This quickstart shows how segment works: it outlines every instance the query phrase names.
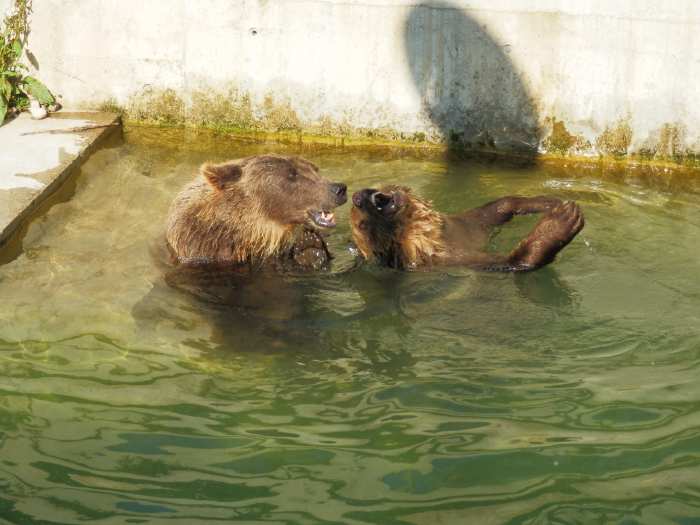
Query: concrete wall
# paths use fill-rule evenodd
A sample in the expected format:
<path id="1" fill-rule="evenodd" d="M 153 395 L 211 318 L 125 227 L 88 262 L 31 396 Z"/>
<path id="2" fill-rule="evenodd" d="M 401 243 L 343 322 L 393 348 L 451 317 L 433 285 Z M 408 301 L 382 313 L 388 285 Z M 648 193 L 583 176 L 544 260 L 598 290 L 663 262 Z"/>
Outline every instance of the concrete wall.
<path id="1" fill-rule="evenodd" d="M 700 2 L 693 0 L 577 0 L 35 0 L 30 48 L 36 58 L 37 74 L 71 106 L 120 105 L 135 119 L 275 130 L 300 130 L 306 133 L 414 140 L 456 141 L 473 146 L 534 149 L 564 154 L 622 154 L 630 152 L 672 156 L 700 151 Z"/>

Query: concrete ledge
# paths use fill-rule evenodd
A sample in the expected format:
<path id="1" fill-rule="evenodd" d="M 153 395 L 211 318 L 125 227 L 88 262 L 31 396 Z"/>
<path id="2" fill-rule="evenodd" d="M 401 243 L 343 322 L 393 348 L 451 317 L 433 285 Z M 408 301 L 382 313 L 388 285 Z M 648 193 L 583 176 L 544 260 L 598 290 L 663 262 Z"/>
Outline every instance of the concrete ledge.
<path id="1" fill-rule="evenodd" d="M 33 211 L 59 188 L 98 144 L 121 126 L 120 117 L 111 113 L 81 112 L 62 112 L 40 121 L 33 120 L 25 113 L 0 128 L 0 247 L 23 225 Z"/>

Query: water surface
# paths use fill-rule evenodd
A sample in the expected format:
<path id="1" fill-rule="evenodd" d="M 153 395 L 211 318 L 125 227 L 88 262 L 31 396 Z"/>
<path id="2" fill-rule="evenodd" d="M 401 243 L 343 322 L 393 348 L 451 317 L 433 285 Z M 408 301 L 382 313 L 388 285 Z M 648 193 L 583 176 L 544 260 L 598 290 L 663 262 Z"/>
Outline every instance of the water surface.
<path id="1" fill-rule="evenodd" d="M 0 517 L 16 523 L 138 522 L 176 519 L 185 524 L 238 520 L 248 523 L 695 523 L 700 513 L 700 257 L 700 185 L 686 179 L 602 173 L 598 170 L 516 166 L 393 153 L 310 150 L 300 152 L 320 166 L 328 178 L 347 183 L 352 190 L 387 182 L 411 185 L 443 211 L 456 212 L 507 194 L 548 194 L 580 202 L 588 225 L 552 266 L 527 275 L 481 273 L 455 268 L 426 273 L 403 273 L 356 265 L 349 246 L 348 205 L 339 210 L 339 226 L 328 241 L 335 258 L 332 272 L 247 286 L 233 302 L 221 289 L 206 298 L 167 286 L 154 254 L 170 201 L 201 163 L 272 151 L 299 154 L 298 148 L 190 135 L 179 131 L 133 129 L 123 141 L 97 152 L 82 166 L 72 199 L 56 205 L 29 226 L 20 256 L 0 268 Z M 502 230 L 491 247 L 508 249 L 533 225 L 532 219 L 520 219 Z"/>

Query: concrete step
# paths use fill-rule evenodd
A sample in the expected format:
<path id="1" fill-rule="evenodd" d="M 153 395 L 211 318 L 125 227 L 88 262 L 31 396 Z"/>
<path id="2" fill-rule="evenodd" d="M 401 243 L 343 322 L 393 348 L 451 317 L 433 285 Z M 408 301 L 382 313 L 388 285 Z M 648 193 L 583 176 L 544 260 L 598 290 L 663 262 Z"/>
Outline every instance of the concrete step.
<path id="1" fill-rule="evenodd" d="M 34 120 L 26 113 L 0 127 L 0 246 L 12 236 L 35 209 L 52 194 L 74 173 L 81 162 L 103 140 L 121 127 L 120 117 L 112 113 L 90 112 L 58 112 L 43 120 Z"/>

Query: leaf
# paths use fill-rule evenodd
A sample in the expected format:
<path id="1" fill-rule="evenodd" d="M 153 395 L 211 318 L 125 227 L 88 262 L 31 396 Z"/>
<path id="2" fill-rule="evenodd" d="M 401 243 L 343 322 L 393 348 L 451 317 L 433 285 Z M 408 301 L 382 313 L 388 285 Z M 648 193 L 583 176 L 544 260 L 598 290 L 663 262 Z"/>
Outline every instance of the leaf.
<path id="1" fill-rule="evenodd" d="M 4 95 L 0 94 L 0 125 L 2 125 L 4 121 L 7 111 L 8 107 L 8 103 L 6 97 L 5 99 Z"/>
<path id="2" fill-rule="evenodd" d="M 13 91 L 13 87 L 11 83 L 4 77 L 0 77 L 0 96 L 4 97 L 5 100 L 9 100 L 11 96 Z"/>
<path id="3" fill-rule="evenodd" d="M 41 105 L 50 105 L 54 103 L 55 99 L 53 96 L 43 83 L 33 77 L 28 76 L 23 79 L 24 88 L 26 92 L 37 100 Z"/>
<path id="4" fill-rule="evenodd" d="M 29 100 L 24 93 L 19 92 L 14 94 L 10 101 L 10 106 L 15 108 L 21 111 L 25 110 L 29 108 Z"/>
<path id="5" fill-rule="evenodd" d="M 23 50 L 23 46 L 19 39 L 17 39 L 12 42 L 11 47 L 14 54 L 16 60 L 20 58 Z"/>

